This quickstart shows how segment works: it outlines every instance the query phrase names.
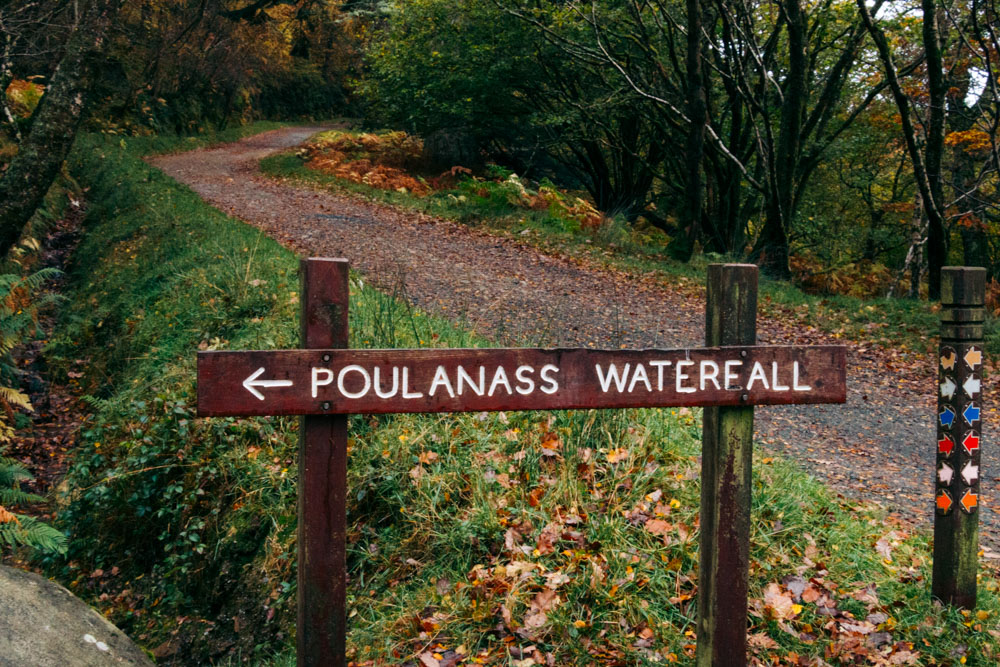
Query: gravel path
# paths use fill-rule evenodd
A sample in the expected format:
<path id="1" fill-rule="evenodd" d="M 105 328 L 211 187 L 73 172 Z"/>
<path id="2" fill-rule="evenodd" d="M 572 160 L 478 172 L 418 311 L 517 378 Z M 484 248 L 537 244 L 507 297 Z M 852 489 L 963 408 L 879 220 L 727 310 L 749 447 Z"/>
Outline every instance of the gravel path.
<path id="1" fill-rule="evenodd" d="M 515 340 L 532 344 L 601 347 L 676 347 L 701 344 L 704 339 L 704 293 L 658 280 L 583 266 L 567 259 L 546 255 L 516 240 L 488 235 L 466 226 L 265 177 L 258 171 L 258 160 L 272 152 L 296 145 L 324 127 L 312 126 L 281 129 L 220 147 L 157 157 L 150 161 L 224 212 L 251 223 L 300 254 L 344 257 L 376 283 L 387 287 L 403 285 L 408 298 L 423 309 L 463 321 L 481 333 L 501 342 Z M 933 507 L 935 380 L 935 360 L 877 347 L 864 347 L 848 342 L 848 403 L 844 406 L 765 407 L 757 409 L 757 439 L 792 459 L 845 495 L 874 500 L 907 519 L 929 522 Z M 843 343 L 815 329 L 772 320 L 759 322 L 760 343 Z M 995 514 L 984 504 L 981 514 L 983 543 L 998 548 Z M 984 457 L 982 484 L 987 503 L 995 484 L 991 461 Z M 996 375 L 984 387 L 984 396 L 996 396 Z M 987 398 L 987 419 L 997 415 Z"/>

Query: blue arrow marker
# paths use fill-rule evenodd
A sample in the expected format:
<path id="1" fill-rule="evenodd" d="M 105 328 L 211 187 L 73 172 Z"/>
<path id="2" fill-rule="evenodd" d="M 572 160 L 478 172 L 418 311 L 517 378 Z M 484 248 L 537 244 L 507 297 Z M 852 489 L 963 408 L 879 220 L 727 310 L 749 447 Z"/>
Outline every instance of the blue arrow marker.
<path id="1" fill-rule="evenodd" d="M 973 422 L 979 421 L 980 417 L 980 408 L 974 406 L 974 404 L 970 403 L 963 412 L 963 417 L 968 425 L 973 425 Z"/>
<path id="2" fill-rule="evenodd" d="M 950 407 L 945 407 L 944 411 L 940 412 L 940 421 L 942 426 L 946 428 L 950 428 L 956 418 L 956 414 L 954 410 Z"/>

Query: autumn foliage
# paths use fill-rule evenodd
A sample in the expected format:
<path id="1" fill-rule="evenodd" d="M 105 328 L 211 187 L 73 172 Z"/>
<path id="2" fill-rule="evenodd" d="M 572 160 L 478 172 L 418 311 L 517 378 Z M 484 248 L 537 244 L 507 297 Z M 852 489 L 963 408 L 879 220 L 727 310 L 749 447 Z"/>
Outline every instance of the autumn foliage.
<path id="1" fill-rule="evenodd" d="M 421 139 L 400 131 L 369 133 L 356 133 L 348 131 L 334 131 L 321 134 L 305 144 L 299 154 L 309 168 L 358 185 L 422 197 L 435 196 L 458 203 L 466 203 L 470 198 L 504 204 L 512 210 L 543 212 L 585 230 L 594 231 L 608 218 L 582 195 L 557 187 L 549 181 L 535 183 L 507 170 L 495 167 L 482 174 L 474 174 L 472 170 L 462 165 L 456 165 L 443 173 L 434 173 L 427 168 Z"/>

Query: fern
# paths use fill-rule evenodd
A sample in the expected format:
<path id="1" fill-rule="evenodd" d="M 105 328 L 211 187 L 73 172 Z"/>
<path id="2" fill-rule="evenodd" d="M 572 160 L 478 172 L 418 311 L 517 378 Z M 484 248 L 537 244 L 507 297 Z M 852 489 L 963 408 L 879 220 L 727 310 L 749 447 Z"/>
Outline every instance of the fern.
<path id="1" fill-rule="evenodd" d="M 38 309 L 58 301 L 58 296 L 36 294 L 45 283 L 61 273 L 56 269 L 46 268 L 25 276 L 13 274 L 0 274 L 0 442 L 9 441 L 15 433 L 9 422 L 15 409 L 29 411 L 33 409 L 27 396 L 13 386 L 21 373 L 14 363 L 11 354 L 16 347 L 38 332 Z"/>
<path id="2" fill-rule="evenodd" d="M 5 545 L 9 547 L 25 546 L 41 552 L 64 554 L 67 549 L 67 539 L 65 535 L 56 529 L 35 518 L 23 515 L 16 515 L 18 520 L 0 524 L 0 546 Z"/>
<path id="3" fill-rule="evenodd" d="M 0 456 L 0 547 L 26 547 L 46 553 L 65 553 L 67 546 L 67 539 L 62 533 L 36 518 L 13 512 L 9 508 L 17 505 L 42 501 L 41 496 L 20 490 L 20 483 L 33 480 L 32 475 L 16 460 L 6 457 Z"/>

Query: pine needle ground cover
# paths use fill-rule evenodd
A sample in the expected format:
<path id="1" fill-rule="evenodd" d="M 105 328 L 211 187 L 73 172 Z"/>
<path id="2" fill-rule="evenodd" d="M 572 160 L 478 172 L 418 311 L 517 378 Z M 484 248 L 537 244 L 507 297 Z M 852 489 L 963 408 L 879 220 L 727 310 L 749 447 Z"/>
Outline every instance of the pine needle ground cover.
<path id="1" fill-rule="evenodd" d="M 195 352 L 200 349 L 288 348 L 297 346 L 298 281 L 296 257 L 254 229 L 228 218 L 141 161 L 144 145 L 92 137 L 76 149 L 74 169 L 91 189 L 86 235 L 71 273 L 69 300 L 50 348 L 65 359 L 88 359 L 86 385 L 94 408 L 60 496 L 59 524 L 70 536 L 69 555 L 49 560 L 50 570 L 167 663 L 289 664 L 294 631 L 296 419 L 199 419 L 194 418 Z M 700 411 L 683 409 L 453 415 L 354 416 L 351 420 L 348 521 L 350 652 L 357 664 L 464 665 L 618 665 L 692 663 L 697 593 Z M 754 464 L 750 649 L 757 664 L 995 664 L 1000 651 L 997 627 L 1000 610 L 994 573 L 984 565 L 979 610 L 965 613 L 940 607 L 929 598 L 929 534 L 890 521 L 876 509 L 834 495 L 789 463 L 759 451 Z M 402 294 L 378 291 L 355 276 L 351 296 L 352 347 L 455 347 L 489 345 L 454 325 L 408 307 Z"/>

